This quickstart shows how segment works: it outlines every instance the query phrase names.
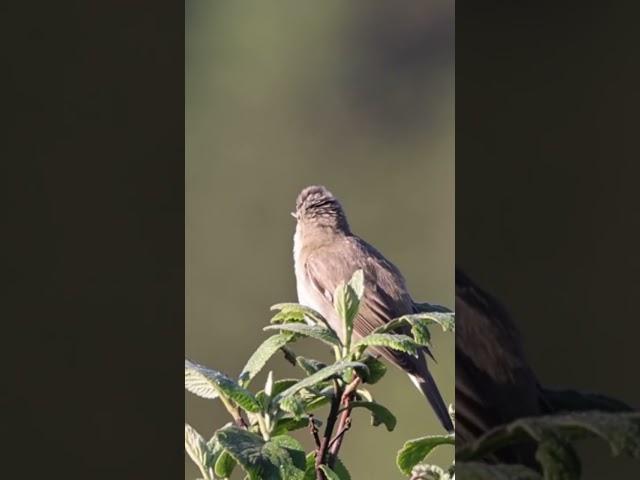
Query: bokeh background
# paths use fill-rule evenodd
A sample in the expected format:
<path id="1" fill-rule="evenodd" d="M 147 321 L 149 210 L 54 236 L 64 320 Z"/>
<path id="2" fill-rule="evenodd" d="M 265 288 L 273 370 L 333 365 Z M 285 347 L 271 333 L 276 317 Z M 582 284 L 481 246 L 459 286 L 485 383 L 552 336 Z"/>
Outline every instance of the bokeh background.
<path id="1" fill-rule="evenodd" d="M 294 222 L 290 215 L 297 194 L 306 184 L 325 184 L 342 200 L 354 231 L 381 249 L 404 273 L 413 296 L 418 300 L 453 305 L 454 220 L 454 4 L 448 1 L 352 2 L 325 1 L 320 4 L 293 2 L 213 2 L 199 0 L 186 2 L 186 223 L 186 305 L 185 348 L 188 358 L 237 376 L 251 352 L 267 335 L 261 330 L 270 318 L 269 306 L 280 301 L 296 301 L 292 259 Z M 393 369 L 381 385 L 372 387 L 375 397 L 398 414 L 396 431 L 370 427 L 367 413 L 357 413 L 341 455 L 355 479 L 385 479 L 402 478 L 395 465 L 395 453 L 407 439 L 442 430 L 425 401 L 404 375 Z M 434 346 L 438 364 L 431 367 L 447 402 L 454 402 L 454 336 L 434 332 Z M 185 420 L 207 436 L 229 420 L 220 405 L 185 394 Z M 269 365 L 279 379 L 299 373 L 278 357 Z M 326 359 L 329 352 L 311 343 L 299 343 L 295 350 Z M 449 465 L 454 452 L 445 448 L 432 457 L 435 462 Z M 185 479 L 199 475 L 185 456 Z M 308 433 L 296 435 L 309 447 Z"/>

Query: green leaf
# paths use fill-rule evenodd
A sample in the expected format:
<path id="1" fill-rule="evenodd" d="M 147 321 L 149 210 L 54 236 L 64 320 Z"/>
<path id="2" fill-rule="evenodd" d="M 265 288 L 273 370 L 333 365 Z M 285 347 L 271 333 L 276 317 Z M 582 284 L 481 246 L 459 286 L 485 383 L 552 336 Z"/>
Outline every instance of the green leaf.
<path id="1" fill-rule="evenodd" d="M 327 466 L 323 464 L 324 465 L 320 465 L 320 468 L 323 472 L 328 480 L 341 480 L 339 476 L 331 469 Z"/>
<path id="2" fill-rule="evenodd" d="M 300 475 L 305 468 L 306 464 L 305 454 L 303 446 L 294 438 L 288 435 L 278 435 L 271 438 L 270 442 L 282 448 L 286 449 L 290 456 L 295 467 L 301 471 L 298 475 Z"/>
<path id="3" fill-rule="evenodd" d="M 358 269 L 353 275 L 349 282 L 349 285 L 353 290 L 357 298 L 360 302 L 364 294 L 364 274 L 362 269 Z"/>
<path id="4" fill-rule="evenodd" d="M 310 375 L 328 366 L 324 363 L 314 359 L 311 359 L 300 356 L 296 357 L 296 363 L 304 370 L 307 375 Z"/>
<path id="5" fill-rule="evenodd" d="M 422 461 L 432 450 L 438 446 L 447 444 L 451 445 L 455 445 L 455 437 L 454 434 L 440 435 L 420 437 L 406 442 L 402 448 L 397 452 L 396 463 L 398 467 L 404 474 L 409 475 L 413 467 Z"/>
<path id="6" fill-rule="evenodd" d="M 429 347 L 431 338 L 430 332 L 427 326 L 424 322 L 418 321 L 412 325 L 411 330 L 412 335 L 415 342 L 419 345 Z"/>
<path id="7" fill-rule="evenodd" d="M 337 474 L 340 479 L 341 480 L 351 480 L 351 476 L 349 472 L 346 467 L 340 459 L 341 458 L 336 458 L 335 460 L 335 464 L 333 468 L 334 472 Z"/>
<path id="8" fill-rule="evenodd" d="M 381 361 L 375 357 L 371 355 L 367 355 L 362 361 L 368 368 L 368 373 L 362 375 L 364 383 L 370 384 L 374 384 L 378 382 L 386 373 L 387 369 L 386 365 Z"/>
<path id="9" fill-rule="evenodd" d="M 302 417 L 297 419 L 293 417 L 283 417 L 278 420 L 277 424 L 273 430 L 272 435 L 278 435 L 297 430 L 307 427 L 309 425 L 309 421 L 308 417 Z M 315 420 L 316 424 L 320 421 Z"/>
<path id="10" fill-rule="evenodd" d="M 191 459 L 200 470 L 204 478 L 207 479 L 211 478 L 210 473 L 210 467 L 213 461 L 213 454 L 208 445 L 203 438 L 194 428 L 187 424 L 185 424 L 185 450 Z"/>
<path id="11" fill-rule="evenodd" d="M 298 396 L 292 395 L 282 399 L 279 403 L 280 408 L 284 411 L 293 414 L 294 418 L 297 419 L 301 418 L 305 412 L 304 405 Z"/>
<path id="12" fill-rule="evenodd" d="M 300 379 L 281 379 L 273 382 L 272 388 L 272 392 L 270 396 L 272 398 L 293 385 L 295 385 Z M 256 398 L 263 406 L 267 407 L 266 403 L 267 397 L 263 389 L 256 394 Z"/>
<path id="13" fill-rule="evenodd" d="M 420 313 L 403 316 L 412 324 L 418 321 L 422 322 L 426 325 L 437 324 L 442 328 L 444 332 L 455 332 L 455 314 L 452 312 L 429 312 L 427 313 Z"/>
<path id="14" fill-rule="evenodd" d="M 306 306 L 295 303 L 282 303 L 271 306 L 271 310 L 279 310 L 282 315 L 276 314 L 272 320 L 272 323 L 277 323 L 285 319 L 291 319 L 288 321 L 293 321 L 298 322 L 300 318 L 309 320 L 315 323 L 324 324 L 329 327 L 327 320 L 318 312 Z M 278 320 L 274 321 L 277 316 Z"/>
<path id="15" fill-rule="evenodd" d="M 218 477 L 225 478 L 230 477 L 237 463 L 233 457 L 227 452 L 223 451 L 215 463 L 215 473 Z"/>
<path id="16" fill-rule="evenodd" d="M 397 422 L 395 416 L 385 407 L 375 402 L 363 401 L 352 401 L 349 408 L 357 408 L 359 407 L 368 409 L 372 414 L 372 425 L 377 426 L 381 424 L 384 424 L 388 431 L 392 431 L 395 427 Z"/>
<path id="17" fill-rule="evenodd" d="M 295 340 L 295 335 L 284 333 L 280 333 L 272 336 L 265 340 L 251 356 L 244 367 L 239 377 L 241 385 L 246 387 L 249 383 L 262 369 L 266 364 L 270 358 L 284 346 L 289 343 Z"/>
<path id="18" fill-rule="evenodd" d="M 264 330 L 279 330 L 291 332 L 317 339 L 326 343 L 332 346 L 341 346 L 341 342 L 335 332 L 325 327 L 318 325 L 310 325 L 299 323 L 289 323 L 285 324 L 273 325 L 264 327 Z"/>
<path id="19" fill-rule="evenodd" d="M 248 412 L 256 413 L 261 411 L 260 405 L 252 393 L 242 387 L 233 380 L 222 373 L 191 362 L 185 359 L 185 388 L 191 392 L 204 398 L 215 398 L 219 393 L 231 399 Z"/>
<path id="20" fill-rule="evenodd" d="M 315 469 L 315 458 L 316 460 L 315 452 L 310 452 L 306 457 L 306 463 L 305 474 L 303 480 L 316 480 Z M 350 474 L 340 458 L 336 458 L 334 467 L 333 472 L 338 475 L 339 480 L 351 480 Z"/>
<path id="21" fill-rule="evenodd" d="M 521 465 L 493 465 L 477 462 L 457 462 L 456 467 L 456 473 L 460 479 L 471 480 L 543 480 L 542 476 L 533 470 Z"/>
<path id="22" fill-rule="evenodd" d="M 312 387 L 320 382 L 338 374 L 350 368 L 358 369 L 362 369 L 366 372 L 367 368 L 365 364 L 358 362 L 351 362 L 343 360 L 335 363 L 305 378 L 274 397 L 274 402 L 279 402 L 285 398 L 293 395 L 302 389 Z"/>
<path id="23" fill-rule="evenodd" d="M 364 292 L 364 275 L 362 270 L 357 270 L 353 275 L 350 281 L 346 284 L 341 284 L 335 289 L 334 296 L 334 308 L 341 319 L 346 333 L 346 344 L 349 345 L 353 328 L 353 321 L 358 312 L 361 298 Z"/>
<path id="24" fill-rule="evenodd" d="M 363 338 L 354 344 L 354 348 L 365 346 L 370 347 L 384 347 L 397 350 L 417 356 L 418 346 L 411 338 L 405 335 L 381 333 L 373 333 Z"/>
<path id="25" fill-rule="evenodd" d="M 216 434 L 216 438 L 229 454 L 238 462 L 248 475 L 251 480 L 302 480 L 304 473 L 304 453 L 295 440 L 291 438 L 283 439 L 276 437 L 266 442 L 258 435 L 234 426 L 231 426 L 220 430 Z"/>
<path id="26" fill-rule="evenodd" d="M 436 465 L 420 464 L 415 466 L 412 470 L 411 475 L 411 480 L 449 480 L 450 478 L 447 472 L 446 472 L 440 467 Z"/>

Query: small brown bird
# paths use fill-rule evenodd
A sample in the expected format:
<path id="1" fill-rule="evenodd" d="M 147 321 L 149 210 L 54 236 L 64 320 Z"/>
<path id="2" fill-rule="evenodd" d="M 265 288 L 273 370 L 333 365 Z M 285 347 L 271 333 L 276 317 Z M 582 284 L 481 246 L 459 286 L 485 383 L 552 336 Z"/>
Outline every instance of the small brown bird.
<path id="1" fill-rule="evenodd" d="M 344 210 L 338 200 L 324 186 L 311 186 L 302 190 L 297 199 L 296 211 L 292 213 L 297 221 L 294 243 L 294 259 L 298 298 L 299 302 L 320 312 L 339 335 L 344 338 L 343 327 L 333 308 L 333 294 L 337 286 L 348 281 L 356 270 L 363 269 L 365 290 L 358 315 L 354 322 L 354 338 L 368 335 L 376 328 L 402 315 L 416 313 L 423 310 L 411 299 L 401 272 L 375 248 L 351 232 Z M 425 396 L 445 429 L 452 432 L 453 425 L 444 402 L 428 369 L 424 353 L 431 354 L 425 347 L 417 358 L 395 350 L 381 348 L 377 350 L 386 359 L 407 373 L 412 381 Z"/>

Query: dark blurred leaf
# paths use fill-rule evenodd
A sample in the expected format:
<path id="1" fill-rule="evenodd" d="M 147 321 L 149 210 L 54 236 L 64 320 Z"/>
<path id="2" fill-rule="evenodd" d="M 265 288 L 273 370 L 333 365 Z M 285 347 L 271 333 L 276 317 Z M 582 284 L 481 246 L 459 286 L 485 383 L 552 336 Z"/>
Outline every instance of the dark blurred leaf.
<path id="1" fill-rule="evenodd" d="M 580 411 L 597 410 L 607 412 L 630 412 L 634 410 L 628 405 L 621 401 L 601 394 L 597 394 L 572 390 L 555 390 L 547 388 L 542 388 L 542 392 L 545 402 L 548 406 L 549 413 L 573 412 Z"/>
<path id="2" fill-rule="evenodd" d="M 561 440 L 558 436 L 548 435 L 539 445 L 536 452 L 536 458 L 543 468 L 544 474 L 544 478 L 548 480 L 579 480 L 581 473 L 581 466 L 580 461 L 574 449 L 568 442 Z"/>
<path id="3" fill-rule="evenodd" d="M 559 435 L 562 439 L 575 440 L 592 437 L 598 437 L 609 444 L 614 455 L 625 454 L 635 458 L 640 458 L 640 413 L 607 413 L 594 411 L 536 417 L 521 419 L 506 425 L 495 428 L 472 443 L 456 451 L 456 455 L 461 461 L 479 459 L 486 455 L 503 446 L 525 440 L 531 439 L 540 442 L 553 435 Z"/>
<path id="4" fill-rule="evenodd" d="M 460 480 L 543 480 L 542 476 L 535 471 L 521 465 L 493 465 L 477 462 L 456 462 L 456 474 Z"/>

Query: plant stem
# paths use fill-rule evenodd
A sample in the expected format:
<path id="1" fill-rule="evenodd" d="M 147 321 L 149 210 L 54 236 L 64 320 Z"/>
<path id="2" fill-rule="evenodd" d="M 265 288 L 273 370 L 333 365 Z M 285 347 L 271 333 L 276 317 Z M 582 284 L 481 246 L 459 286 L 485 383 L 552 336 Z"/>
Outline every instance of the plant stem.
<path id="1" fill-rule="evenodd" d="M 248 425 L 242 415 L 240 407 L 235 407 L 229 400 L 222 395 L 220 395 L 220 398 L 225 407 L 234 420 L 237 426 L 241 428 L 247 428 Z"/>
<path id="2" fill-rule="evenodd" d="M 354 394 L 362 381 L 360 377 L 356 375 L 355 379 L 349 384 L 341 395 L 340 404 L 342 411 L 338 425 L 338 432 L 330 445 L 329 452 L 328 466 L 332 469 L 335 464 L 336 458 L 341 447 L 345 434 L 349 429 L 351 425 L 351 421 L 350 417 L 351 411 L 350 405 Z"/>
<path id="3" fill-rule="evenodd" d="M 325 480 L 325 476 L 320 466 L 327 463 L 325 461 L 333 432 L 334 427 L 336 423 L 341 402 L 343 390 L 338 380 L 334 380 L 334 395 L 331 402 L 330 412 L 328 416 L 324 434 L 317 451 L 315 464 L 316 470 L 316 480 Z"/>

